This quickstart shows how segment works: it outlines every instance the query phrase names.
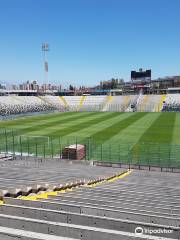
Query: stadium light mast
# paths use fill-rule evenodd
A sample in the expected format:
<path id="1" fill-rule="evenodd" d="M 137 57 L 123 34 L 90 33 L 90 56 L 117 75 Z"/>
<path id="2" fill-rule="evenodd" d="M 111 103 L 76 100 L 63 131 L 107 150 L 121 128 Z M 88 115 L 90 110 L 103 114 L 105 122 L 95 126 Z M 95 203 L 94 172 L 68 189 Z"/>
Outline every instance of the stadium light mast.
<path id="1" fill-rule="evenodd" d="M 43 60 L 44 64 L 44 77 L 45 91 L 48 89 L 48 83 L 49 85 L 48 78 L 48 66 L 47 53 L 49 50 L 49 43 L 42 43 Z"/>

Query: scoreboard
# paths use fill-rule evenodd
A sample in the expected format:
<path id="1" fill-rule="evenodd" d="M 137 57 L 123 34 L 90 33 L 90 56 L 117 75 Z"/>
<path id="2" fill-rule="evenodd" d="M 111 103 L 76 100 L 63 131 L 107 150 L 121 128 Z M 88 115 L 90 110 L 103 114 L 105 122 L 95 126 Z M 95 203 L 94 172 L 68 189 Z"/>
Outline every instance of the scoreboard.
<path id="1" fill-rule="evenodd" d="M 138 70 L 140 71 L 131 71 L 131 80 L 135 83 L 145 83 L 143 84 L 147 83 L 150 83 L 151 81 L 151 70 L 148 70 L 144 71 L 141 69 Z"/>

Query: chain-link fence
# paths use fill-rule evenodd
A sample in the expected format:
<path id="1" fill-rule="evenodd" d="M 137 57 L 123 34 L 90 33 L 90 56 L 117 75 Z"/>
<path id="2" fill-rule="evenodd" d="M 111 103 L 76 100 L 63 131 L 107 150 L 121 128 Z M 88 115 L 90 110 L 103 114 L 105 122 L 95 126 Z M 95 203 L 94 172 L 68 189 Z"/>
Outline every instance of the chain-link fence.
<path id="1" fill-rule="evenodd" d="M 20 156 L 46 158 L 56 158 L 63 159 L 63 152 L 65 148 L 70 146 L 74 148 L 76 153 L 78 151 L 79 145 L 83 145 L 85 150 L 84 151 L 83 160 L 91 160 L 103 162 L 117 163 L 134 164 L 154 166 L 171 167 L 180 167 L 180 145 L 165 144 L 155 143 L 128 143 L 118 142 L 114 143 L 108 142 L 103 143 L 94 141 L 92 138 L 64 137 L 55 138 L 46 136 L 41 136 L 21 135 L 17 132 L 4 129 L 0 131 L 0 154 L 10 154 L 14 156 Z M 69 151 L 66 155 L 66 159 L 74 159 L 74 152 L 72 157 L 72 151 Z"/>

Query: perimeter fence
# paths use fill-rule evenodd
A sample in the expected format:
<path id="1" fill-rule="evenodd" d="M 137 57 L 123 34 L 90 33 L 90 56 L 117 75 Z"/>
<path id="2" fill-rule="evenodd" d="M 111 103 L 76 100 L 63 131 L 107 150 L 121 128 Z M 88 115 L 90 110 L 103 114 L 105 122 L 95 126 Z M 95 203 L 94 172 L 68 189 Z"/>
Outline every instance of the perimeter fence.
<path id="1" fill-rule="evenodd" d="M 45 136 L 22 135 L 17 131 L 13 131 L 4 129 L 0 131 L 0 154 L 10 154 L 14 156 L 26 157 L 43 158 L 53 158 L 62 159 L 63 154 L 62 153 L 65 147 L 72 145 L 74 145 L 77 149 L 79 144 L 85 145 L 85 153 L 84 160 L 92 160 L 102 162 L 116 163 L 133 164 L 153 166 L 168 167 L 180 167 L 180 145 L 167 144 L 153 143 L 147 142 L 137 143 L 129 142 L 131 143 L 115 142 L 98 142 L 90 138 L 66 137 L 62 137 L 56 138 Z M 67 157 L 68 159 L 72 159 L 71 153 Z"/>

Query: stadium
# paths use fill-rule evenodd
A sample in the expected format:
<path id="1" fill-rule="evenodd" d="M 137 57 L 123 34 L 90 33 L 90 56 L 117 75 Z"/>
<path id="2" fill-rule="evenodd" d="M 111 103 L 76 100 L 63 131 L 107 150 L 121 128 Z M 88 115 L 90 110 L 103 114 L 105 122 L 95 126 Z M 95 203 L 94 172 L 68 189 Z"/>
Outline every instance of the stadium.
<path id="1" fill-rule="evenodd" d="M 44 93 L 33 96 L 17 94 L 5 94 L 0 97 L 1 125 L 0 152 L 1 177 L 0 184 L 0 227 L 0 239 L 6 240 L 13 239 L 42 239 L 46 240 L 75 239 L 99 240 L 110 239 L 180 239 L 179 206 L 180 140 L 179 136 L 180 122 L 180 93 L 152 94 L 144 94 L 142 90 L 137 94 L 130 94 L 116 95 L 108 93 L 102 95 L 84 94 L 77 96 L 66 96 Z"/>
<path id="2" fill-rule="evenodd" d="M 180 67 L 179 63 L 180 49 L 180 20 L 179 15 L 180 1 L 109 0 L 60 0 L 17 0 L 0 0 L 0 46 L 1 50 L 0 55 L 0 240 L 180 240 Z"/>

